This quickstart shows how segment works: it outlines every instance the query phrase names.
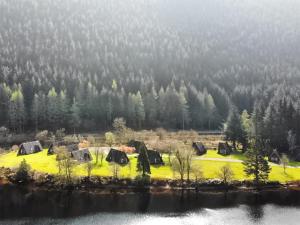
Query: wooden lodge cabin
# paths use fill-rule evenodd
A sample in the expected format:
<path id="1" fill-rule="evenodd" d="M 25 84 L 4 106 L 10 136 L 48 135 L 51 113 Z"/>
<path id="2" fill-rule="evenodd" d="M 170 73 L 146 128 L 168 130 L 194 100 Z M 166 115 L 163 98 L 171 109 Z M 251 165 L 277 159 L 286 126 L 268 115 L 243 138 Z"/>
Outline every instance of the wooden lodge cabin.
<path id="1" fill-rule="evenodd" d="M 82 149 L 74 151 L 71 152 L 71 156 L 73 159 L 78 161 L 79 162 L 88 162 L 93 160 L 91 159 L 93 159 L 89 150 L 90 149 L 84 148 L 86 149 Z"/>
<path id="2" fill-rule="evenodd" d="M 147 150 L 148 157 L 150 165 L 164 165 L 164 163 L 161 155 L 158 151 L 152 150 Z"/>
<path id="3" fill-rule="evenodd" d="M 200 156 L 201 155 L 203 155 L 207 153 L 207 149 L 206 148 L 202 142 L 193 142 L 192 146 L 196 152 L 196 154 Z"/>
<path id="4" fill-rule="evenodd" d="M 25 155 L 37 153 L 42 151 L 43 149 L 40 142 L 38 141 L 31 141 L 33 142 L 28 142 L 22 143 L 19 147 L 19 149 L 17 155 Z"/>
<path id="5" fill-rule="evenodd" d="M 271 163 L 272 162 L 278 164 L 280 164 L 281 160 L 281 159 L 280 155 L 276 149 L 275 148 L 269 156 L 268 159 Z"/>
<path id="6" fill-rule="evenodd" d="M 129 159 L 126 154 L 126 153 L 123 152 L 115 149 L 110 149 L 110 150 L 106 158 L 106 161 L 111 163 L 112 162 L 122 165 L 125 165 L 129 163 Z"/>
<path id="7" fill-rule="evenodd" d="M 218 146 L 218 154 L 225 155 L 230 155 L 231 153 L 231 147 L 228 145 L 227 141 L 226 143 L 222 142 L 220 142 Z"/>
<path id="8" fill-rule="evenodd" d="M 130 140 L 132 141 L 129 141 L 128 146 L 134 147 L 136 149 L 136 153 L 140 153 L 142 148 L 144 148 L 147 152 L 150 164 L 153 165 L 164 165 L 163 159 L 162 158 L 159 152 L 154 150 L 148 150 L 144 142 L 134 140 Z"/>

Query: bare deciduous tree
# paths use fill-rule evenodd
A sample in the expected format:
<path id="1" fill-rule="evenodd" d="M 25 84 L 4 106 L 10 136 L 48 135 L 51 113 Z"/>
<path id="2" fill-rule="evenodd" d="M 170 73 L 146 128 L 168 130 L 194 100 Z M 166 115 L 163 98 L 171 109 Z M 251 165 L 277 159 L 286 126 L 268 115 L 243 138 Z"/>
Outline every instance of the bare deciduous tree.
<path id="1" fill-rule="evenodd" d="M 226 165 L 225 165 L 221 167 L 219 172 L 217 174 L 218 178 L 220 178 L 225 185 L 228 185 L 229 182 L 233 180 L 234 174 L 232 170 L 230 165 L 228 164 Z"/>
<path id="2" fill-rule="evenodd" d="M 287 155 L 285 154 L 283 154 L 281 158 L 281 163 L 283 167 L 284 171 L 284 173 L 286 173 L 286 169 L 289 163 L 289 159 Z"/>
<path id="3" fill-rule="evenodd" d="M 195 155 L 195 152 L 193 148 L 191 147 L 193 146 L 188 145 L 184 145 L 185 158 L 186 162 L 186 166 L 187 180 L 189 183 L 190 179 L 190 174 L 192 170 L 192 162 Z"/>
<path id="4" fill-rule="evenodd" d="M 203 172 L 201 167 L 199 163 L 200 162 L 196 162 L 192 163 L 191 169 L 191 173 L 192 173 L 195 179 L 195 182 L 198 184 L 201 179 L 203 179 Z"/>
<path id="5" fill-rule="evenodd" d="M 72 181 L 73 170 L 76 164 L 72 158 L 71 157 L 66 147 L 59 147 L 57 150 L 57 154 L 56 159 L 58 163 L 58 167 L 59 171 L 60 174 L 64 175 L 65 179 L 67 183 L 71 183 Z"/>

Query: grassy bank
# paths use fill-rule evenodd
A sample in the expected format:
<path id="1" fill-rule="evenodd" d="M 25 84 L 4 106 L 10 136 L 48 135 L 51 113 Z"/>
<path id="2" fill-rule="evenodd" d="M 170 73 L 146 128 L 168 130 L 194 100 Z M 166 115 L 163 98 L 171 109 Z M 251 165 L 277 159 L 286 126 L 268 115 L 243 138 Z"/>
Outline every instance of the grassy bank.
<path id="1" fill-rule="evenodd" d="M 207 154 L 203 156 L 194 158 L 194 163 L 199 164 L 201 167 L 203 172 L 204 178 L 211 179 L 216 178 L 218 172 L 222 166 L 229 164 L 234 172 L 234 180 L 241 180 L 250 179 L 243 173 L 243 164 L 237 160 L 243 160 L 244 156 L 240 154 L 237 154 L 229 156 L 223 156 L 219 155 L 213 150 L 209 150 Z M 58 173 L 57 163 L 55 155 L 47 156 L 47 151 L 45 150 L 37 154 L 22 156 L 17 156 L 16 152 L 11 152 L 0 155 L 0 166 L 11 168 L 16 168 L 24 158 L 32 169 L 39 172 L 54 174 Z M 300 180 L 300 168 L 294 167 L 290 167 L 286 169 L 286 173 L 284 173 L 282 166 L 271 164 L 272 170 L 269 177 L 270 181 L 278 181 L 283 182 Z M 151 168 L 151 177 L 158 179 L 171 179 L 178 178 L 173 172 L 169 164 L 167 155 L 163 155 L 166 166 L 154 167 Z M 120 168 L 120 177 L 129 177 L 133 178 L 137 175 L 136 168 L 137 158 L 136 160 L 136 155 L 129 155 L 130 164 Z M 102 166 L 98 165 L 95 165 L 91 175 L 106 176 L 111 176 L 112 174 L 110 166 L 104 159 Z M 87 172 L 86 171 L 85 164 L 78 164 L 74 169 L 74 174 L 78 176 L 86 176 Z M 93 162 L 91 163 L 95 164 L 95 157 L 93 154 Z"/>

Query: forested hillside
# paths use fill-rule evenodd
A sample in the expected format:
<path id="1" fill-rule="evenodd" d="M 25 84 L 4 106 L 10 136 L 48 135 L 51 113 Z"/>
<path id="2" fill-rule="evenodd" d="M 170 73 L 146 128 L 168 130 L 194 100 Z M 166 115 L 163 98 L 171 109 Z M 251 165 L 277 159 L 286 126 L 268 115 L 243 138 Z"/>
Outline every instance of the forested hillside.
<path id="1" fill-rule="evenodd" d="M 286 149 L 288 132 L 298 142 L 300 110 L 299 104 L 300 64 L 300 3 L 296 0 L 246 0 L 242 1 L 230 0 L 90 0 L 0 0 L 0 126 L 5 126 L 16 132 L 47 129 L 52 130 L 62 127 L 72 130 L 76 127 L 86 131 L 110 128 L 115 117 L 124 117 L 129 127 L 137 129 L 162 127 L 180 129 L 221 129 L 232 107 L 236 106 L 240 113 L 245 109 L 258 120 L 262 135 L 268 135 L 274 145 L 281 139 Z"/>

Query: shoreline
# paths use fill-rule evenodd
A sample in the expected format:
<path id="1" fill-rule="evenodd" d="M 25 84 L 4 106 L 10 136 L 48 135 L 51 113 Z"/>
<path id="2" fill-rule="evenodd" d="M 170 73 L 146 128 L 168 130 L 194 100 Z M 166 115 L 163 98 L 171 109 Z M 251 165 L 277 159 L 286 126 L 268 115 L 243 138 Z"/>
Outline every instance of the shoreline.
<path id="1" fill-rule="evenodd" d="M 190 180 L 191 181 L 184 180 L 183 183 L 177 179 L 144 179 L 121 178 L 119 179 L 111 177 L 96 176 L 86 177 L 73 177 L 71 182 L 69 184 L 62 176 L 44 173 L 32 173 L 30 177 L 27 178 L 27 182 L 22 182 L 15 179 L 15 171 L 11 169 L 2 167 L 2 174 L 0 174 L 0 189 L 8 186 L 20 188 L 25 188 L 33 190 L 48 190 L 69 191 L 73 191 L 105 193 L 135 193 L 139 192 L 160 193 L 185 192 L 192 192 L 196 193 L 201 192 L 211 192 L 215 193 L 220 192 L 255 192 L 257 193 L 270 190 L 275 191 L 291 190 L 292 191 L 300 191 L 300 182 L 298 181 L 283 183 L 276 181 L 268 181 L 257 186 L 252 181 L 248 180 L 238 181 L 234 180 L 228 183 L 227 184 L 218 179 L 205 179 L 200 181 Z"/>
<path id="2" fill-rule="evenodd" d="M 199 193 L 210 193 L 214 194 L 223 193 L 256 193 L 258 194 L 264 192 L 276 192 L 291 191 L 300 192 L 300 186 L 295 184 L 267 184 L 257 187 L 253 185 L 248 186 L 244 185 L 236 185 L 232 184 L 227 186 L 222 184 L 213 184 L 203 183 L 197 187 L 189 186 L 180 187 L 176 186 L 162 186 L 150 184 L 151 185 L 131 185 L 125 186 L 121 184 L 116 184 L 96 185 L 92 183 L 86 184 L 72 184 L 68 185 L 64 184 L 56 185 L 58 184 L 48 185 L 44 185 L 33 182 L 26 184 L 19 184 L 8 182 L 1 182 L 0 178 L 0 190 L 7 188 L 20 189 L 28 190 L 33 192 L 46 191 L 72 192 L 76 192 L 94 194 L 118 194 L 143 193 L 158 194 L 162 194 L 183 193 L 181 194 L 192 193 L 196 194 Z"/>

